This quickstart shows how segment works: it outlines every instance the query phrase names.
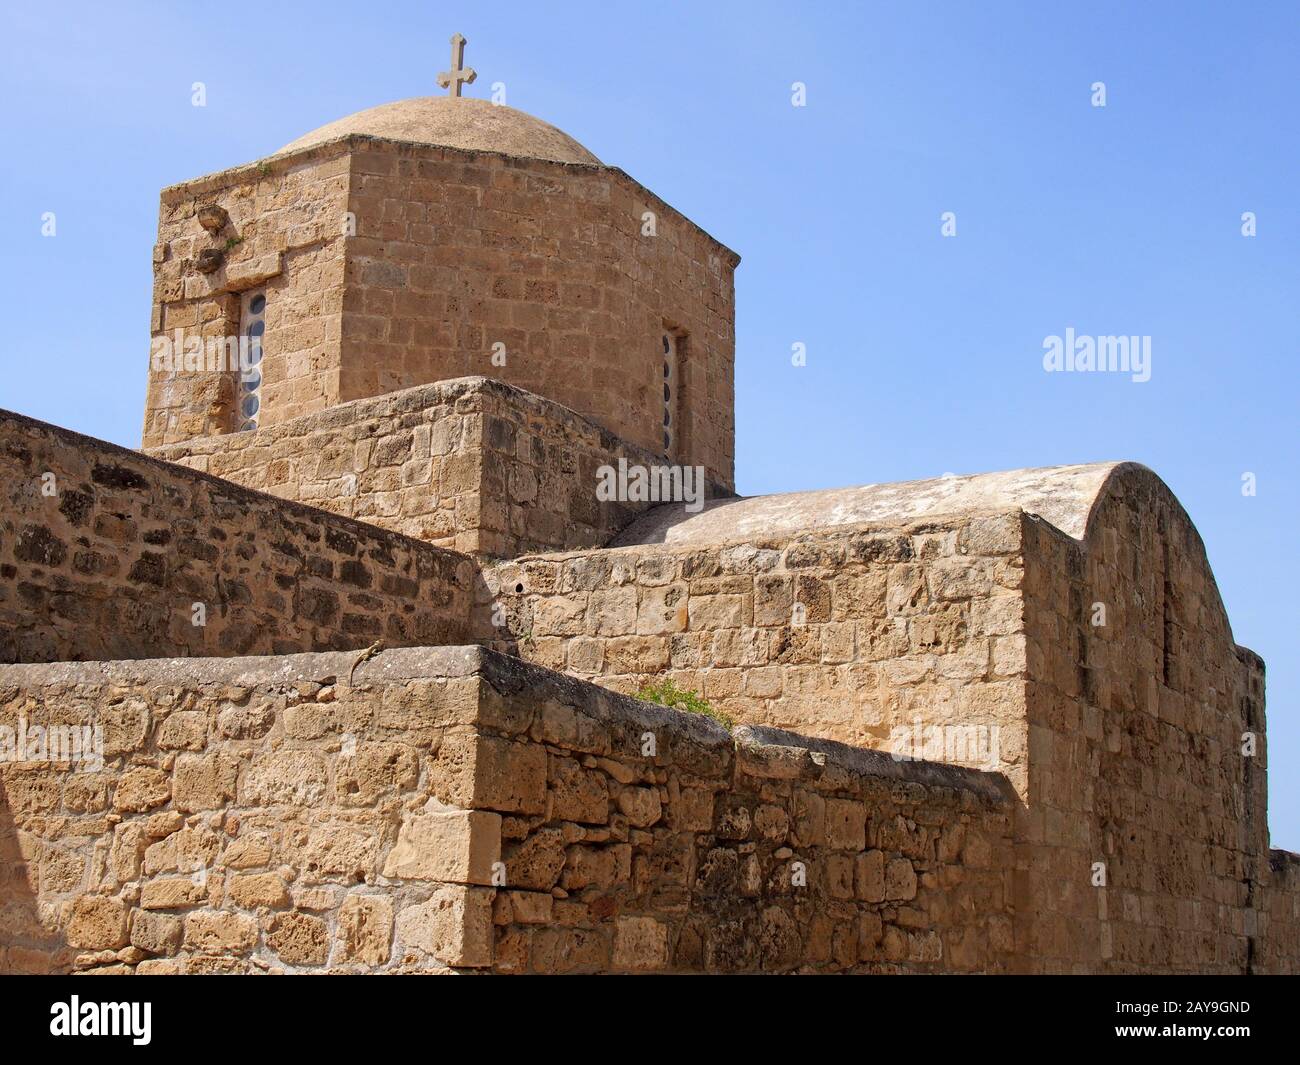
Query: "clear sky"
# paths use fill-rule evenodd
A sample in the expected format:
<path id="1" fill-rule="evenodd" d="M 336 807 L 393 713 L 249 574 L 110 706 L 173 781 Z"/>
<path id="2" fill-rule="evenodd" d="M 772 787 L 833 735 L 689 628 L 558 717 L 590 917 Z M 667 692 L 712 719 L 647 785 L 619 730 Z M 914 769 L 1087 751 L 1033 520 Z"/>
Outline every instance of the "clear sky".
<path id="1" fill-rule="evenodd" d="M 478 97 L 504 82 L 507 103 L 552 122 L 665 198 L 737 251 L 737 488 L 750 494 L 1111 459 L 1139 460 L 1156 470 L 1180 498 L 1201 531 L 1238 639 L 1267 659 L 1273 844 L 1300 850 L 1300 706 L 1296 367 L 1300 333 L 1300 136 L 1300 3 L 745 3 L 299 2 L 223 6 L 173 2 L 7 4 L 0 16 L 0 89 L 5 162 L 0 169 L 0 289 L 8 323 L 0 406 L 138 447 L 147 363 L 152 248 L 161 186 L 261 157 L 320 124 L 384 101 L 434 93 L 453 30 L 465 33 Z M 1044 372 L 1043 339 L 1065 333 L 1151 336 L 1151 376 Z M 807 107 L 791 106 L 793 82 L 807 84 Z M 942 213 L 955 212 L 957 236 L 941 236 Z M 206 83 L 207 106 L 190 105 L 195 81 Z M 41 236 L 43 213 L 56 213 L 56 237 Z M 806 344 L 807 366 L 791 366 L 793 343 Z M 1257 236 L 1242 236 L 1242 213 L 1256 214 Z M 1092 107 L 1093 83 L 1105 83 L 1106 107 Z M 1245 472 L 1256 475 L 1257 495 L 1241 494 Z"/>

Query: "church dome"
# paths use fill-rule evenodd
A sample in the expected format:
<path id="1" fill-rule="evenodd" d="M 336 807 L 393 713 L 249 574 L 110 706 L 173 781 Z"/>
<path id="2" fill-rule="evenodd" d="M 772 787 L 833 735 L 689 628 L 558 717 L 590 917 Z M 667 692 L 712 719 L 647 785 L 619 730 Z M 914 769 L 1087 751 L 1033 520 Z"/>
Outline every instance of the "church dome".
<path id="1" fill-rule="evenodd" d="M 413 98 L 377 106 L 324 125 L 283 147 L 277 154 L 299 150 L 351 135 L 364 135 L 415 143 L 569 163 L 600 164 L 600 160 L 578 142 L 550 124 L 518 110 L 479 98 L 437 96 Z"/>

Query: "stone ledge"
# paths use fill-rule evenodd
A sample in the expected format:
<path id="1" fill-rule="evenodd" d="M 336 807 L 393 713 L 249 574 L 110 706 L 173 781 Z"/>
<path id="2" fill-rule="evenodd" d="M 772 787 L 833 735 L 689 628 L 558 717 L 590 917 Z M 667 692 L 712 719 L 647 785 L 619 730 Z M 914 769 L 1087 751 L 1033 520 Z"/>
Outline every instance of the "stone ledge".
<path id="1" fill-rule="evenodd" d="M 542 700 L 552 700 L 570 707 L 599 724 L 607 726 L 628 725 L 648 729 L 670 727 L 698 745 L 712 751 L 732 748 L 732 735 L 720 724 L 705 716 L 682 712 L 639 700 L 572 676 L 527 663 L 512 656 L 481 647 L 481 671 L 485 679 L 501 696 L 525 695 Z"/>
<path id="2" fill-rule="evenodd" d="M 0 664 L 0 685 L 30 686 L 63 683 L 70 684 L 139 681 L 166 683 L 178 680 L 206 684 L 238 684 L 251 682 L 290 685 L 296 682 L 346 676 L 358 657 L 358 651 L 331 651 L 264 656 L 163 658 L 130 660 Z M 396 648 L 385 650 L 358 664 L 354 676 L 355 683 L 443 677 L 466 677 L 481 672 L 484 649 L 474 646 Z"/>
<path id="3" fill-rule="evenodd" d="M 306 414 L 258 429 L 256 433 L 197 437 L 145 449 L 144 454 L 166 460 L 170 455 L 231 448 L 263 446 L 316 431 L 341 428 L 374 417 L 414 413 L 476 393 L 492 394 L 585 435 L 594 434 L 597 445 L 615 455 L 620 450 L 637 455 L 647 462 L 663 460 L 644 449 L 630 443 L 570 408 L 509 383 L 481 375 L 471 375 L 408 388 L 380 395 L 341 402 L 323 411 Z"/>
<path id="4" fill-rule="evenodd" d="M 1300 853 L 1293 852 L 1282 849 L 1270 849 L 1268 855 L 1270 868 L 1276 873 L 1287 875 L 1300 875 Z"/>
<path id="5" fill-rule="evenodd" d="M 954 530 L 974 519 L 1020 523 L 1022 511 L 989 509 L 928 514 L 923 518 L 850 522 L 803 529 L 727 533 L 717 540 L 649 540 L 645 542 L 629 542 L 628 533 L 640 528 L 642 519 L 637 519 L 606 548 L 579 548 L 523 554 L 510 559 L 495 560 L 485 568 L 493 571 L 534 561 L 559 563 L 579 559 L 608 558 L 613 561 L 653 554 L 663 556 L 684 556 L 712 552 L 724 553 L 747 548 L 783 551 L 791 546 L 822 542 L 845 541 L 857 537 L 875 537 L 893 535 L 913 536 Z M 719 506 L 748 500 L 738 498 L 717 500 Z M 1007 549 L 999 553 L 1015 556 L 1020 550 Z"/>
<path id="6" fill-rule="evenodd" d="M 798 771 L 798 775 L 818 773 L 826 766 L 838 767 L 860 777 L 871 777 L 969 793 L 998 805 L 1009 805 L 1015 801 L 1014 792 L 1003 775 L 941 763 L 913 760 L 897 760 L 887 752 L 805 736 L 774 727 L 741 725 L 734 732 L 737 749 L 754 762 L 782 762 Z"/>

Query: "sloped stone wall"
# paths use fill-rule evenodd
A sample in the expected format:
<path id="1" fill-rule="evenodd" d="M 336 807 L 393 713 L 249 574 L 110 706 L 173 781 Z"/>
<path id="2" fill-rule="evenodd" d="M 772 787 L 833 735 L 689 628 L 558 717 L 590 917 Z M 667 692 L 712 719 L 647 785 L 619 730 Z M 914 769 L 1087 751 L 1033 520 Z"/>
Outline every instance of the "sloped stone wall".
<path id="1" fill-rule="evenodd" d="M 764 728 L 740 728 L 734 737 L 708 720 L 637 702 L 577 681 L 491 657 L 492 685 L 501 698 L 480 718 L 479 803 L 501 812 L 503 887 L 495 897 L 493 971 L 545 973 L 618 972 L 879 972 L 1002 971 L 1014 968 L 1011 833 L 1015 795 L 1002 777 L 928 763 L 898 762 L 883 754 Z"/>
<path id="2" fill-rule="evenodd" d="M 5 505 L 0 521 L 0 661 L 45 661 L 296 652 L 315 649 L 363 647 L 380 638 L 391 646 L 461 642 L 467 638 L 473 570 L 468 558 L 383 530 L 257 493 L 218 479 L 6 412 L 0 414 L 0 483 Z"/>

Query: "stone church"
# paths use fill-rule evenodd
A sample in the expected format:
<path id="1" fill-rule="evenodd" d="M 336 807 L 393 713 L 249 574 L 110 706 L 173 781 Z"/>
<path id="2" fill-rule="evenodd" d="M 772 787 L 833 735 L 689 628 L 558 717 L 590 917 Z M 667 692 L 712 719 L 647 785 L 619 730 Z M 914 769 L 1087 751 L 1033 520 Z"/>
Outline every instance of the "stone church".
<path id="1" fill-rule="evenodd" d="M 0 971 L 11 973 L 493 972 L 526 973 L 1284 972 L 1300 968 L 1300 857 L 1268 846 L 1263 661 L 1235 642 L 1199 535 L 1156 474 L 1131 462 L 1085 465 L 749 498 L 734 495 L 734 276 L 740 257 L 630 176 L 542 120 L 462 93 L 474 76 L 455 37 L 445 95 L 386 104 L 328 124 L 260 160 L 162 190 L 142 449 L 136 452 L 5 411 L 0 422 Z M 638 473 L 665 491 L 596 490 L 611 469 L 629 487 Z"/>

